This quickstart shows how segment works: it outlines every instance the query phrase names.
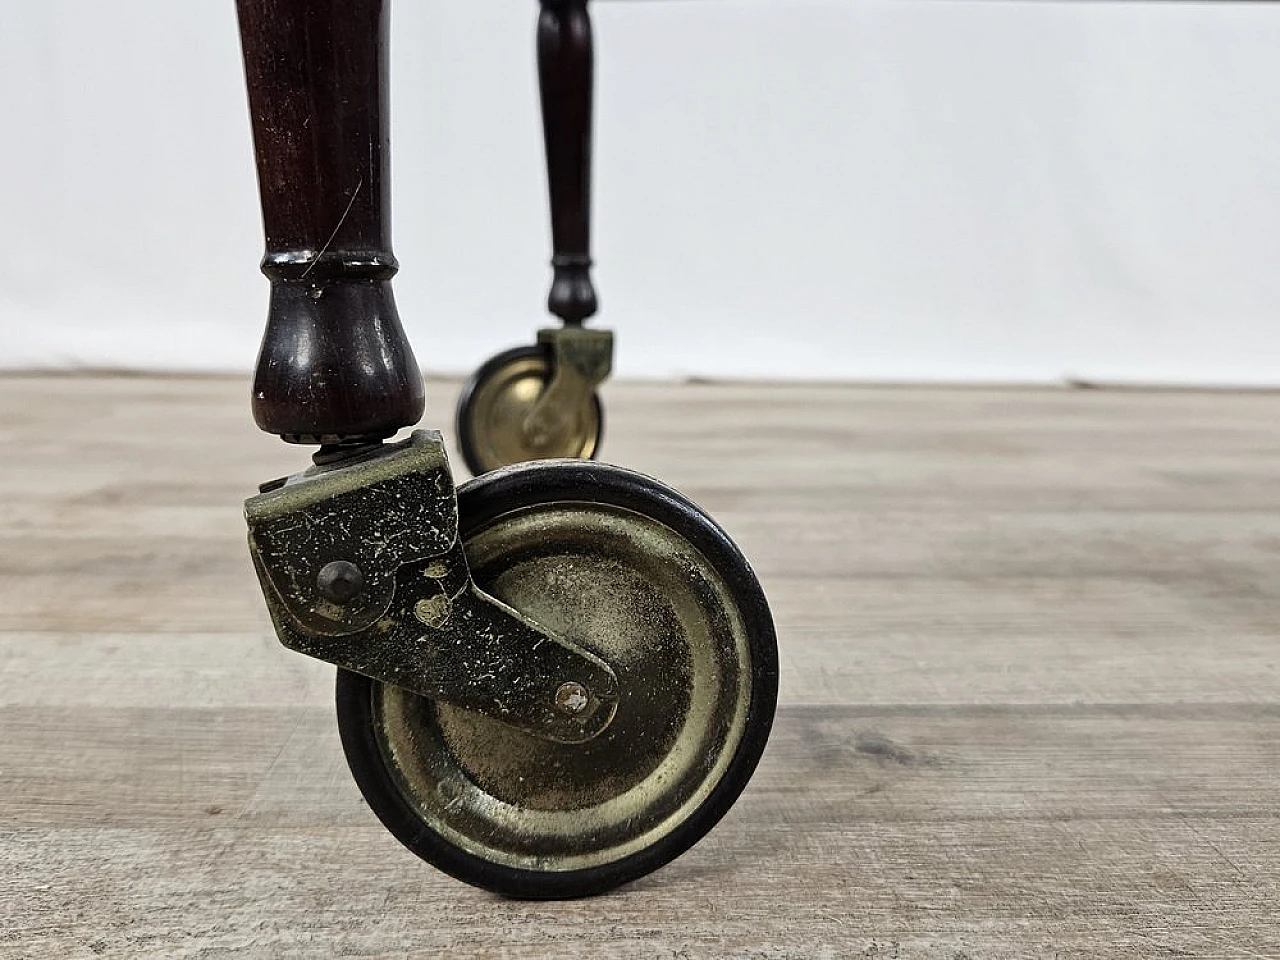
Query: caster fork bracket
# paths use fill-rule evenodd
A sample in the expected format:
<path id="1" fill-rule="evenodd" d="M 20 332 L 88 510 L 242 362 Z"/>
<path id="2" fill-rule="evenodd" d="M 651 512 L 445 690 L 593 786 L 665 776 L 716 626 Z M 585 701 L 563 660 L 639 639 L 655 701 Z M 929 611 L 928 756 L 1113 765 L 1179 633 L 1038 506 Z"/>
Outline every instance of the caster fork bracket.
<path id="1" fill-rule="evenodd" d="M 549 741 L 581 743 L 598 735 L 610 723 L 617 706 L 617 678 L 607 663 L 571 641 L 556 635 L 479 589 L 472 579 L 459 535 L 456 494 L 440 434 L 420 430 L 405 442 L 354 463 L 314 468 L 246 501 L 250 551 L 278 637 L 286 647 L 429 698 L 472 710 Z"/>
<path id="2" fill-rule="evenodd" d="M 589 410 L 597 387 L 607 379 L 611 370 L 613 353 L 613 333 L 609 331 L 568 326 L 540 330 L 537 341 L 550 352 L 551 376 L 522 425 L 525 434 L 535 447 L 551 445 L 562 434 L 572 430 L 574 421 L 583 410 Z"/>

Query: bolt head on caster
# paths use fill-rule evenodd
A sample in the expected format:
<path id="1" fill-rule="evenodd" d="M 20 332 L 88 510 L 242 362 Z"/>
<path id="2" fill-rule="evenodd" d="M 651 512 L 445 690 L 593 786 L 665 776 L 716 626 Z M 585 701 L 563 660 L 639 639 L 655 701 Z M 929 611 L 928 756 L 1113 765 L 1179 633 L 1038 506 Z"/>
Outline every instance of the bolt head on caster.
<path id="1" fill-rule="evenodd" d="M 553 458 L 593 459 L 598 455 L 604 432 L 604 413 L 596 388 L 607 378 L 612 364 L 613 337 L 609 331 L 569 327 L 540 331 L 537 344 L 515 348 L 496 355 L 480 367 L 464 386 L 457 405 L 456 426 L 459 448 L 470 471 L 475 476 L 516 463 Z"/>
<path id="2" fill-rule="evenodd" d="M 397 453 L 320 479 L 330 487 L 309 498 L 301 483 L 250 501 L 251 544 L 274 619 L 286 645 L 340 664 L 336 695 L 341 743 L 354 778 L 374 813 L 403 846 L 457 879 L 515 898 L 558 899 L 598 894 L 645 875 L 680 855 L 709 831 L 737 799 L 756 767 L 772 724 L 777 688 L 776 642 L 769 609 L 754 573 L 728 536 L 693 503 L 654 479 L 590 461 L 552 460 L 496 471 L 452 491 L 438 435 L 419 435 Z M 349 538 L 365 526 L 381 547 L 363 552 Z M 373 505 L 364 511 L 339 498 L 358 494 Z M 416 483 L 425 501 L 416 511 L 406 502 Z M 332 557 L 351 556 L 360 577 Z"/>

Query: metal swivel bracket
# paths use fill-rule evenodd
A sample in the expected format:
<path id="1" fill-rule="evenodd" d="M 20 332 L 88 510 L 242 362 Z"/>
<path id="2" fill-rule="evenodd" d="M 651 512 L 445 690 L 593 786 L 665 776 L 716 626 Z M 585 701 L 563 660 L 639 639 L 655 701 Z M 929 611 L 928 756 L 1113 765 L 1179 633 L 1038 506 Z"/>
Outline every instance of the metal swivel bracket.
<path id="1" fill-rule="evenodd" d="M 417 431 L 405 442 L 384 446 L 358 461 L 309 471 L 273 485 L 245 503 L 250 550 L 279 640 L 288 648 L 436 700 L 477 712 L 546 740 L 573 744 L 595 738 L 609 723 L 617 707 L 617 677 L 604 661 L 481 591 L 472 580 L 460 539 L 456 494 L 442 439 L 438 432 Z"/>
<path id="2" fill-rule="evenodd" d="M 524 421 L 523 430 L 535 446 L 547 445 L 572 424 L 582 410 L 590 409 L 596 389 L 609 375 L 612 364 L 614 339 L 612 331 L 583 328 L 579 326 L 543 329 L 538 332 L 538 342 L 550 350 L 551 370 L 550 379 Z"/>

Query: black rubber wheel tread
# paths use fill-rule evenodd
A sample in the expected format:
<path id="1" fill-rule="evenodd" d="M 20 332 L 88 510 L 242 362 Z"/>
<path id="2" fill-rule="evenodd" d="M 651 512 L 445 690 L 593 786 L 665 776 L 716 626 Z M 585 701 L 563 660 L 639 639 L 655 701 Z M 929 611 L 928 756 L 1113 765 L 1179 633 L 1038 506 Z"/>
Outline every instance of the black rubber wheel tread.
<path id="1" fill-rule="evenodd" d="M 620 860 L 590 868 L 563 872 L 520 869 L 478 858 L 443 838 L 418 817 L 388 772 L 374 729 L 374 696 L 379 682 L 339 669 L 335 694 L 339 729 L 348 765 L 364 797 L 386 828 L 416 855 L 459 880 L 511 898 L 534 900 L 570 899 L 601 894 L 650 873 L 685 852 L 715 826 L 741 794 L 755 770 L 767 742 L 775 713 L 778 679 L 776 636 L 769 606 L 753 570 L 728 535 L 692 502 L 658 481 L 620 468 L 579 460 L 540 461 L 496 471 L 465 484 L 458 492 L 462 538 L 472 536 L 511 511 L 554 502 L 598 503 L 630 510 L 665 524 L 698 549 L 724 578 L 740 608 L 750 653 L 751 692 L 743 735 L 723 776 L 700 806 L 682 823 L 648 847 Z"/>
<path id="2" fill-rule="evenodd" d="M 482 364 L 464 384 L 455 409 L 455 429 L 458 447 L 463 460 L 472 476 L 478 477 L 495 468 L 485 468 L 477 449 L 477 439 L 471 426 L 471 410 L 480 387 L 490 379 L 500 374 L 505 367 L 529 359 L 542 359 L 550 371 L 551 365 L 548 348 L 535 344 L 515 347 L 495 355 Z M 590 459 L 597 459 L 605 436 L 605 424 L 604 409 L 598 394 L 592 394 L 597 426 L 596 443 Z"/>

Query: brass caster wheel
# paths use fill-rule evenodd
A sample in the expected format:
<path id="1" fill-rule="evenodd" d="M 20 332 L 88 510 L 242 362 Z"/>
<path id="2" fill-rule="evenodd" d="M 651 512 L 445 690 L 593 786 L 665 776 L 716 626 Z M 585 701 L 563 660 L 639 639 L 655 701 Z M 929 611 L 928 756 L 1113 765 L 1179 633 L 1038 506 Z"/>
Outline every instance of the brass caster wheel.
<path id="1" fill-rule="evenodd" d="M 592 740 L 572 745 L 539 738 L 489 718 L 339 669 L 336 712 L 349 768 L 372 809 L 392 834 L 417 855 L 460 880 L 507 896 L 525 899 L 562 899 L 598 894 L 651 872 L 681 854 L 710 830 L 738 797 L 758 764 L 772 723 L 777 693 L 777 654 L 772 618 L 757 579 L 729 537 L 694 504 L 657 481 L 615 467 L 590 462 L 560 460 L 514 467 L 476 479 L 459 489 L 460 535 L 477 586 L 606 661 L 618 676 L 618 705 L 610 724 Z M 573 684 L 565 684 L 556 699 L 565 711 L 577 708 Z"/>
<path id="2" fill-rule="evenodd" d="M 558 409 L 553 430 L 530 430 L 530 416 L 552 377 L 551 351 L 545 343 L 515 348 L 498 354 L 482 365 L 464 386 L 457 406 L 456 427 L 460 452 L 471 473 L 476 476 L 512 464 L 552 458 L 596 458 L 603 434 L 604 418 L 599 396 L 592 392 L 589 402 Z"/>

